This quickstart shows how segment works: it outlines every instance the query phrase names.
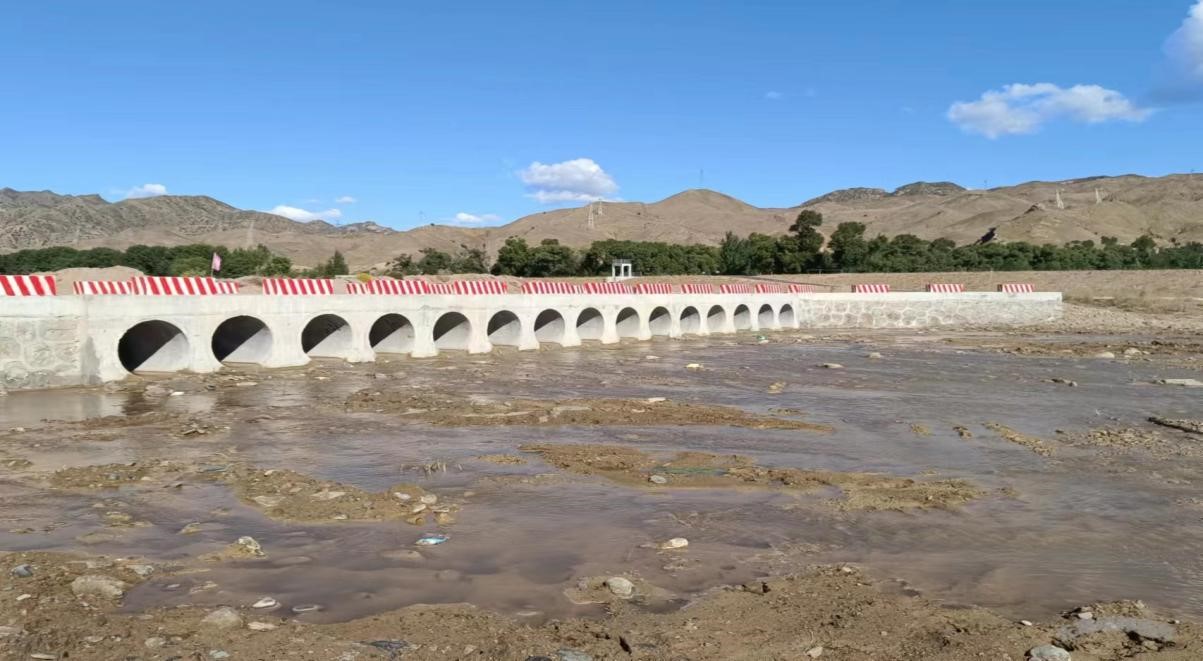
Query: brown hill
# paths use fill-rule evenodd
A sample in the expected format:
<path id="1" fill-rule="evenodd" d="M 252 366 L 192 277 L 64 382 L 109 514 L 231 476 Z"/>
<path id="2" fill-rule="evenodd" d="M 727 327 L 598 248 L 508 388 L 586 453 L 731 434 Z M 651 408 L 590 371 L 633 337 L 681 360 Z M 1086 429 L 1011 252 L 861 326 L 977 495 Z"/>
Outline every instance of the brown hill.
<path id="1" fill-rule="evenodd" d="M 712 190 L 689 190 L 654 203 L 606 202 L 536 213 L 496 228 L 466 228 L 432 225 L 399 232 L 369 222 L 338 227 L 322 222 L 302 223 L 261 212 L 240 210 L 205 196 L 165 196 L 110 203 L 95 195 L 74 196 L 0 189 L 0 251 L 63 245 L 83 247 L 208 242 L 236 246 L 260 242 L 293 258 L 298 265 L 312 265 L 340 249 L 355 268 L 381 264 L 401 253 L 415 254 L 427 246 L 450 252 L 462 245 L 494 252 L 509 236 L 521 236 L 533 243 L 549 237 L 577 248 L 601 239 L 629 239 L 716 244 L 728 230 L 743 235 L 753 232 L 783 234 L 802 207 L 824 213 L 824 232 L 847 220 L 865 223 L 869 235 L 911 233 L 926 239 L 946 237 L 960 243 L 972 242 L 996 226 L 999 240 L 1057 243 L 1114 236 L 1126 243 L 1147 232 L 1161 241 L 1203 241 L 1203 176 L 1175 175 L 1155 178 L 1127 175 L 1051 182 L 1035 182 L 986 190 L 969 190 L 948 182 L 916 182 L 891 191 L 861 187 L 834 191 L 788 209 L 759 208 Z"/>

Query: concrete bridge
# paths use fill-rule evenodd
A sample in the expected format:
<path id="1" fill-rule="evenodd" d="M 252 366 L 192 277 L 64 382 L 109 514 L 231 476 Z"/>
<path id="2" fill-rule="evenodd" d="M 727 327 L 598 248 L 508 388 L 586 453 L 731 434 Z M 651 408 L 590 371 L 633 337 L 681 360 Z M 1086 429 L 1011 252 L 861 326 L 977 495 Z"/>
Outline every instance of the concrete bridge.
<path id="1" fill-rule="evenodd" d="M 487 352 L 497 345 L 531 351 L 545 345 L 575 346 L 586 343 L 799 328 L 913 328 L 968 324 L 1004 325 L 1037 323 L 1060 317 L 1061 297 L 1059 293 L 897 293 L 530 294 L 377 296 L 369 295 L 284 296 L 247 294 L 202 296 L 61 296 L 0 299 L 0 382 L 7 390 L 108 382 L 139 372 L 214 372 L 225 363 L 251 363 L 268 367 L 301 366 L 314 357 L 334 357 L 356 362 L 371 361 L 380 353 L 423 358 L 445 351 Z"/>

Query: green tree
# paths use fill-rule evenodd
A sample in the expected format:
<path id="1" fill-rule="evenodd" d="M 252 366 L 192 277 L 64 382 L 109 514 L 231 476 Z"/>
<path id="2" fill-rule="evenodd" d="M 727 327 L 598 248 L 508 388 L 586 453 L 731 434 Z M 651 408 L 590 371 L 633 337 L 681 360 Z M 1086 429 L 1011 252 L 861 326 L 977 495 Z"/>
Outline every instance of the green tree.
<path id="1" fill-rule="evenodd" d="M 832 234 L 828 245 L 835 268 L 845 272 L 855 272 L 861 270 L 868 255 L 868 245 L 864 237 L 866 226 L 858 222 L 843 222 L 838 225 Z"/>
<path id="2" fill-rule="evenodd" d="M 176 258 L 170 263 L 168 275 L 177 276 L 209 276 L 211 261 L 202 257 L 187 255 L 183 255 Z"/>
<path id="3" fill-rule="evenodd" d="M 493 266 L 492 272 L 497 275 L 506 275 L 523 276 L 527 275 L 527 269 L 531 254 L 531 250 L 525 239 L 518 237 L 509 237 L 505 241 L 503 246 L 499 249 L 496 261 Z"/>
<path id="4" fill-rule="evenodd" d="M 450 272 L 450 268 L 452 263 L 452 257 L 447 253 L 428 247 L 421 250 L 421 257 L 417 263 L 418 271 L 423 274 L 432 275 Z"/>

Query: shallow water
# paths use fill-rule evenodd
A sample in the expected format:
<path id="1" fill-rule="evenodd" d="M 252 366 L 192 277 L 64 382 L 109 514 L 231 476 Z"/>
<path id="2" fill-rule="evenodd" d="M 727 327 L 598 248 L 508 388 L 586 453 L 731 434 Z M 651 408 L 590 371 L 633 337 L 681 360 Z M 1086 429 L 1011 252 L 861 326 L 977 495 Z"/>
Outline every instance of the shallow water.
<path id="1" fill-rule="evenodd" d="M 1175 503 L 1198 493 L 1201 460 L 1157 461 L 1139 453 L 1103 459 L 1094 451 L 1057 444 L 1055 430 L 1079 431 L 1107 425 L 1145 427 L 1147 416 L 1198 417 L 1203 409 L 1197 390 L 1146 385 L 1155 378 L 1196 375 L 1147 363 L 1026 357 L 963 350 L 931 342 L 898 344 L 755 344 L 698 340 L 434 359 L 363 367 L 323 361 L 317 368 L 328 380 L 305 379 L 305 371 L 249 372 L 259 385 L 209 391 L 184 384 L 185 395 L 150 401 L 138 393 L 107 393 L 91 388 L 0 397 L 0 428 L 30 427 L 30 433 L 4 437 L 0 449 L 35 462 L 30 471 L 51 471 L 66 465 L 223 456 L 265 468 L 282 467 L 376 491 L 406 480 L 465 505 L 445 545 L 421 549 L 421 561 L 388 559 L 380 553 L 409 548 L 425 529 L 398 522 L 279 523 L 240 503 L 224 486 L 189 483 L 180 489 L 60 492 L 41 489 L 24 474 L 0 478 L 5 515 L 0 550 L 79 550 L 201 567 L 204 571 L 152 579 L 128 595 L 127 609 L 154 605 L 248 603 L 269 594 L 287 606 L 318 602 L 325 610 L 298 616 L 307 621 L 340 620 L 416 603 L 467 602 L 536 618 L 591 612 L 596 607 L 571 605 L 562 592 L 584 576 L 632 573 L 685 599 L 709 587 L 826 562 L 856 562 L 879 577 L 895 577 L 935 599 L 999 608 L 1018 617 L 1035 617 L 1097 600 L 1138 599 L 1183 612 L 1203 615 L 1203 535 L 1199 513 Z M 991 493 L 957 511 L 838 512 L 822 505 L 831 493 L 799 494 L 735 489 L 639 490 L 557 471 L 530 454 L 526 465 L 496 465 L 471 459 L 482 454 L 509 453 L 528 442 L 632 443 L 650 452 L 693 450 L 752 456 L 762 465 L 966 478 Z M 348 414 L 331 405 L 358 389 L 399 385 L 492 398 L 654 397 L 740 406 L 758 412 L 787 407 L 835 428 L 833 434 L 724 427 L 435 427 L 405 422 L 386 414 Z M 138 427 L 107 429 L 66 444 L 28 440 L 60 429 L 43 418 L 72 420 L 164 410 L 196 416 L 240 409 L 271 417 L 234 423 L 228 434 L 166 438 Z M 195 560 L 243 535 L 254 535 L 269 553 L 267 560 L 204 564 Z M 1057 452 L 1046 459 L 981 427 L 994 421 L 1046 440 Z M 150 526 L 104 529 L 101 516 L 119 508 Z M 660 553 L 640 545 L 680 535 L 691 540 L 686 552 Z M 75 538 L 93 530 L 117 531 L 117 538 L 84 545 Z M 428 475 L 406 467 L 444 461 L 449 470 Z M 191 521 L 206 522 L 202 532 L 182 537 L 176 531 Z M 1077 389 L 1044 382 L 1052 376 L 1076 380 Z M 953 425 L 969 426 L 975 438 L 960 439 Z M 398 375 L 400 381 L 377 382 L 377 370 Z M 787 382 L 781 394 L 765 394 L 770 383 Z M 690 361 L 706 365 L 701 373 L 682 369 Z M 189 593 L 209 580 L 217 587 Z"/>

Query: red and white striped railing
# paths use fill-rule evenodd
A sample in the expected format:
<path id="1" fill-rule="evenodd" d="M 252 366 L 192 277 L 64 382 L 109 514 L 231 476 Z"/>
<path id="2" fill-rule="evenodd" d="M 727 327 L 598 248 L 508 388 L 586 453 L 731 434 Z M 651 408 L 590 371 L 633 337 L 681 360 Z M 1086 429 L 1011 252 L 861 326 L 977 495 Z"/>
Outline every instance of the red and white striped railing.
<path id="1" fill-rule="evenodd" d="M 754 286 L 756 293 L 785 293 L 787 290 L 784 285 L 778 284 L 759 283 Z"/>
<path id="2" fill-rule="evenodd" d="M 927 292 L 938 293 L 961 293 L 965 291 L 965 285 L 956 283 L 931 283 L 926 285 L 925 289 Z"/>
<path id="3" fill-rule="evenodd" d="M 127 281 L 77 281 L 73 283 L 73 292 L 77 295 L 127 295 L 133 293 L 133 288 L 131 283 Z"/>
<path id="4" fill-rule="evenodd" d="M 0 275 L 0 297 L 52 296 L 57 294 L 57 282 L 53 275 Z"/>
<path id="5" fill-rule="evenodd" d="M 809 284 L 790 284 L 788 287 L 788 291 L 792 293 L 817 293 L 821 290 L 818 286 Z"/>
<path id="6" fill-rule="evenodd" d="M 175 277 L 139 276 L 131 279 L 130 283 L 133 294 L 142 295 L 177 296 L 186 295 L 215 295 L 234 294 L 238 293 L 238 283 L 231 280 L 220 280 L 209 277 Z"/>
<path id="7" fill-rule="evenodd" d="M 1035 285 L 1028 283 L 1004 283 L 999 285 L 998 286 L 998 291 L 1006 293 L 1035 293 Z"/>
<path id="8" fill-rule="evenodd" d="M 453 282 L 455 293 L 462 295 L 491 295 L 508 294 L 508 287 L 505 282 L 496 280 L 463 280 Z"/>
<path id="9" fill-rule="evenodd" d="M 715 293 L 717 290 L 716 286 L 712 284 L 690 283 L 685 283 L 680 285 L 682 293 L 689 294 L 704 294 Z"/>
<path id="10" fill-rule="evenodd" d="M 594 294 L 628 294 L 633 293 L 632 288 L 628 285 L 622 283 L 612 282 L 585 282 L 582 286 L 585 293 Z"/>
<path id="11" fill-rule="evenodd" d="M 582 293 L 584 289 L 579 285 L 567 282 L 545 281 L 524 281 L 521 286 L 522 293 L 527 294 L 573 294 Z"/>
<path id="12" fill-rule="evenodd" d="M 755 287 L 751 284 L 723 284 L 719 286 L 720 293 L 755 293 Z"/>
<path id="13" fill-rule="evenodd" d="M 365 282 L 347 282 L 347 290 L 349 294 L 392 295 L 419 295 L 429 293 L 429 283 L 422 280 L 373 280 Z"/>
<path id="14" fill-rule="evenodd" d="M 268 295 L 330 295 L 334 293 L 334 279 L 284 278 L 264 278 L 262 282 L 263 294 Z"/>
<path id="15" fill-rule="evenodd" d="M 890 293 L 890 286 L 887 284 L 853 284 L 851 291 L 854 293 Z"/>
<path id="16" fill-rule="evenodd" d="M 673 286 L 668 283 L 640 283 L 633 286 L 634 293 L 641 294 L 669 294 L 673 293 Z"/>
<path id="17" fill-rule="evenodd" d="M 457 293 L 455 286 L 455 283 L 437 282 L 428 283 L 428 293 L 439 295 L 453 295 Z"/>

